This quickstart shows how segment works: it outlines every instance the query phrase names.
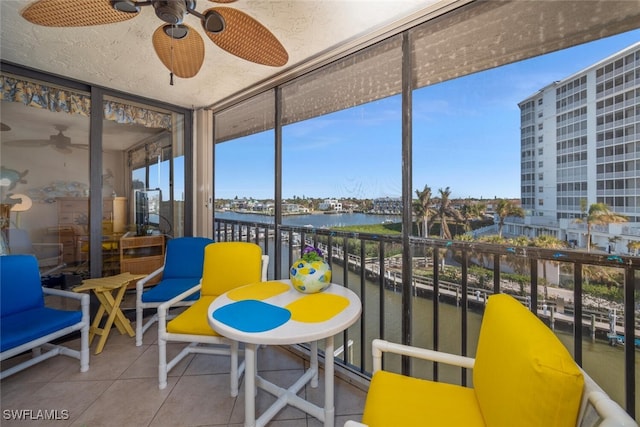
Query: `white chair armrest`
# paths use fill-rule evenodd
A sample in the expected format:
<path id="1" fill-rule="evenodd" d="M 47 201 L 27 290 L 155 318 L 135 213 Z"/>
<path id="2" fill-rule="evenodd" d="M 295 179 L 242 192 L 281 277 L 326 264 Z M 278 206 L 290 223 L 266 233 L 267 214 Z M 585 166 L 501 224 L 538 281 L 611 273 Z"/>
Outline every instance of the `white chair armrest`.
<path id="1" fill-rule="evenodd" d="M 373 368 L 374 373 L 382 369 L 382 354 L 386 352 L 407 356 L 420 359 L 443 363 L 464 368 L 473 369 L 476 359 L 468 357 L 437 351 L 394 343 L 385 340 L 377 339 L 372 340 Z M 344 427 L 365 427 L 367 425 L 350 420 L 344 424 Z"/>
<path id="2" fill-rule="evenodd" d="M 622 407 L 621 407 L 607 395 L 601 387 L 581 368 L 585 382 L 580 411 L 578 425 L 581 425 L 588 405 L 592 405 L 601 420 L 600 427 L 622 427 L 631 426 L 638 427 L 636 421 L 627 414 Z"/>
<path id="3" fill-rule="evenodd" d="M 158 306 L 158 310 L 159 322 L 161 318 L 161 316 L 166 318 L 166 314 L 170 307 L 176 303 L 181 301 L 200 290 L 202 286 L 200 282 L 199 284 L 185 291 L 171 299 L 163 303 Z"/>
<path id="4" fill-rule="evenodd" d="M 147 283 L 152 279 L 156 277 L 163 272 L 164 268 L 164 265 L 163 265 L 143 278 L 137 281 L 136 286 L 137 290 L 138 288 L 142 289 L 146 283 Z"/>
<path id="5" fill-rule="evenodd" d="M 373 369 L 374 373 L 381 369 L 381 361 L 382 353 L 387 352 L 403 355 L 436 362 L 444 363 L 465 368 L 473 369 L 475 361 L 473 358 L 437 351 L 415 347 L 394 343 L 379 339 L 374 339 L 372 343 L 373 361 Z"/>
<path id="6" fill-rule="evenodd" d="M 142 301 L 142 293 L 143 295 L 145 285 L 152 279 L 156 277 L 162 273 L 164 269 L 164 265 L 163 265 L 143 278 L 136 282 L 136 304 L 140 304 Z"/>
<path id="7" fill-rule="evenodd" d="M 78 300 L 80 301 L 83 322 L 86 322 L 87 328 L 88 328 L 90 320 L 90 295 L 87 293 L 78 293 L 70 291 L 63 290 L 43 287 L 43 294 L 48 295 L 56 296 Z"/>
<path id="8" fill-rule="evenodd" d="M 52 295 L 66 298 L 70 298 L 82 301 L 84 299 L 89 299 L 89 294 L 83 293 L 78 293 L 70 291 L 52 288 L 42 287 L 44 295 Z"/>
<path id="9" fill-rule="evenodd" d="M 158 323 L 158 336 L 162 338 L 166 335 L 166 327 L 167 313 L 171 306 L 176 303 L 183 300 L 201 289 L 202 286 L 200 282 L 199 284 L 193 287 L 171 299 L 159 305 L 157 309 Z"/>
<path id="10" fill-rule="evenodd" d="M 261 280 L 263 281 L 267 281 L 267 277 L 269 260 L 269 256 L 267 255 L 262 255 L 261 275 Z"/>

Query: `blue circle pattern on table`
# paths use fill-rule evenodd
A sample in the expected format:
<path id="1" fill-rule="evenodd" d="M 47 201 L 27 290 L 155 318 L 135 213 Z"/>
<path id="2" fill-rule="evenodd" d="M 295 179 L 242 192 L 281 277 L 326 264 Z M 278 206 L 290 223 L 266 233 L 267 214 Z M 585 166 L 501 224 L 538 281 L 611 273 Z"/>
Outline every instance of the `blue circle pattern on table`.
<path id="1" fill-rule="evenodd" d="M 254 333 L 263 332 L 276 328 L 286 323 L 291 317 L 291 312 L 286 309 L 256 300 L 243 300 L 229 304 L 218 309 L 213 312 L 212 316 L 219 321 L 244 332 Z"/>
<path id="2" fill-rule="evenodd" d="M 291 282 L 295 289 L 303 293 L 316 293 L 324 290 L 331 284 L 331 272 L 330 265 L 323 260 L 309 262 L 303 259 L 300 259 L 294 262 L 290 270 L 290 276 Z"/>

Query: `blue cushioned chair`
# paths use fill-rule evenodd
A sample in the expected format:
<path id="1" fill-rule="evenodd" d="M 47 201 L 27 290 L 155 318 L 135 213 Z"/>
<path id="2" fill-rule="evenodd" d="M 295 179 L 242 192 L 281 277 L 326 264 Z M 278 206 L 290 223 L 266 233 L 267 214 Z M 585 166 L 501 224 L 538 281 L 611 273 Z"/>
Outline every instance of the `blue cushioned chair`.
<path id="1" fill-rule="evenodd" d="M 166 249 L 164 265 L 144 278 L 138 281 L 136 285 L 136 345 L 141 347 L 144 332 L 158 319 L 157 312 L 144 323 L 143 318 L 143 309 L 148 308 L 156 308 L 161 304 L 167 301 L 199 284 L 202 276 L 204 255 L 204 247 L 215 242 L 211 239 L 202 237 L 180 237 L 168 241 Z M 199 298 L 199 294 L 194 294 L 174 306 L 189 306 Z M 144 289 L 147 283 L 161 274 L 161 279 L 158 284 L 146 290 Z"/>
<path id="2" fill-rule="evenodd" d="M 89 367 L 89 295 L 42 287 L 37 258 L 32 255 L 0 255 L 0 362 L 30 350 L 33 352 L 33 357 L 1 372 L 0 380 L 56 355 L 60 354 L 80 359 L 80 372 L 86 372 Z M 56 309 L 45 306 L 45 294 L 80 300 L 81 310 L 73 311 Z M 76 331 L 81 331 L 80 350 L 74 350 L 62 345 L 51 344 L 52 341 Z M 42 354 L 42 349 L 48 350 Z"/>

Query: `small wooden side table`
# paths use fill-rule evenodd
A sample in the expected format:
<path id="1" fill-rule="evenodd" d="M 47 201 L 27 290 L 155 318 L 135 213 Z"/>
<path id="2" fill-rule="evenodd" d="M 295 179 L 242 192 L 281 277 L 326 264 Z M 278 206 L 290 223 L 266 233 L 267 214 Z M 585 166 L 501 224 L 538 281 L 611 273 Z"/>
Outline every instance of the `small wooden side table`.
<path id="1" fill-rule="evenodd" d="M 135 333 L 129 320 L 124 315 L 120 307 L 122 301 L 125 293 L 130 282 L 147 276 L 143 274 L 132 274 L 127 272 L 112 276 L 100 278 L 88 279 L 84 280 L 81 285 L 73 289 L 76 292 L 93 291 L 100 303 L 100 306 L 90 327 L 89 342 L 90 346 L 95 335 L 100 335 L 100 339 L 96 348 L 95 354 L 101 353 L 103 349 L 111 329 L 114 323 L 121 334 L 129 333 L 129 336 L 134 337 Z M 106 322 L 102 328 L 99 326 L 105 313 L 108 315 Z M 113 292 L 116 292 L 114 297 Z"/>

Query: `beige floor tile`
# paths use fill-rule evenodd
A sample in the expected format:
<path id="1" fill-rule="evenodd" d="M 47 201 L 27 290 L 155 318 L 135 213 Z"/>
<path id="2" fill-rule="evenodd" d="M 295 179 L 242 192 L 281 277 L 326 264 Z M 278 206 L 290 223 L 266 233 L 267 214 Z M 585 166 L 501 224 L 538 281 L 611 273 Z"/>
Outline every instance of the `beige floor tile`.
<path id="1" fill-rule="evenodd" d="M 56 422 L 0 420 L 1 426 L 108 426 L 242 426 L 244 419 L 244 376 L 241 381 L 239 397 L 230 397 L 229 356 L 189 355 L 169 373 L 168 385 L 165 390 L 158 390 L 157 373 L 157 331 L 154 325 L 145 335 L 144 344 L 136 348 L 134 339 L 113 329 L 103 352 L 98 355 L 90 354 L 90 372 L 79 373 L 79 361 L 63 356 L 57 356 L 3 380 L 0 384 L 0 406 L 2 410 L 49 410 L 68 411 L 69 419 Z M 258 370 L 262 377 L 285 388 L 294 383 L 309 363 L 304 357 L 283 347 L 272 346 L 259 349 Z M 347 419 L 360 420 L 366 393 L 337 378 L 335 384 L 336 427 L 341 427 Z M 268 425 L 270 427 L 293 427 L 322 426 L 321 422 L 293 407 L 284 407 Z M 316 404 L 324 405 L 324 380 L 321 368 L 318 389 L 313 389 L 307 385 L 299 394 Z M 256 399 L 257 416 L 263 413 L 277 398 L 260 389 Z M 167 347 L 169 358 L 177 354 L 185 345 L 171 342 Z M 4 368 L 30 356 L 26 354 L 1 363 Z M 79 348 L 79 339 L 67 343 L 73 348 Z"/>
<path id="2" fill-rule="evenodd" d="M 144 426 L 149 425 L 175 385 L 176 379 L 169 379 L 168 387 L 164 390 L 159 390 L 157 386 L 157 380 L 150 378 L 142 379 L 124 379 L 115 381 L 101 394 L 100 398 L 90 406 L 73 422 L 72 426 L 89 426 L 93 427 L 106 426 Z"/>
<path id="3" fill-rule="evenodd" d="M 192 360 L 184 372 L 184 375 L 202 375 L 228 373 L 230 372 L 230 356 L 201 354 L 194 354 Z M 243 358 L 239 360 L 242 362 Z"/>
<path id="4" fill-rule="evenodd" d="M 152 421 L 151 426 L 190 426 L 213 425 L 225 425 L 229 423 L 236 399 L 229 395 L 229 375 L 219 374 L 213 375 L 182 376 L 175 385 Z"/>
<path id="5" fill-rule="evenodd" d="M 113 382 L 107 381 L 59 382 L 54 381 L 42 384 L 33 383 L 18 390 L 14 389 L 6 395 L 3 389 L 2 404 L 3 417 L 2 426 L 23 426 L 31 424 L 24 420 L 13 420 L 4 418 L 5 411 L 26 410 L 32 411 L 31 414 L 38 414 L 38 411 L 48 411 L 59 420 L 52 424 L 57 425 L 69 425 L 79 418 L 85 410 L 97 401 Z M 32 420 L 35 425 L 46 425 L 52 421 Z M 70 396 L 62 399 L 61 396 Z"/>

